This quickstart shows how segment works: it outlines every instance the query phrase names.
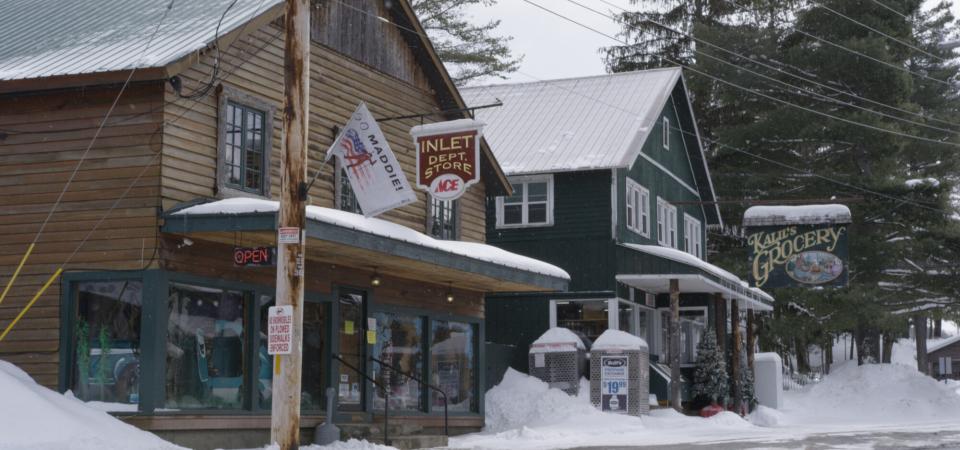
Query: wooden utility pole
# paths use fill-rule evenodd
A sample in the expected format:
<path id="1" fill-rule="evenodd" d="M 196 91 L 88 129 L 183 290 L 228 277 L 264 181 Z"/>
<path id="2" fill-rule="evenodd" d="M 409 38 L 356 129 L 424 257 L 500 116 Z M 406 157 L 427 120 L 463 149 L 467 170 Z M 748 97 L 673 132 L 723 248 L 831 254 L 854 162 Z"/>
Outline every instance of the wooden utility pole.
<path id="1" fill-rule="evenodd" d="M 272 396 L 271 441 L 279 445 L 280 450 L 299 449 L 303 304 L 304 296 L 304 264 L 306 220 L 305 216 L 309 103 L 310 46 L 309 23 L 310 17 L 309 0 L 286 0 L 284 67 L 283 146 L 281 158 L 281 195 L 278 216 L 278 228 L 297 228 L 297 243 L 278 243 L 278 257 L 276 287 L 276 306 L 290 305 L 293 311 L 292 348 L 288 355 L 275 355 Z"/>
<path id="2" fill-rule="evenodd" d="M 682 411 L 681 398 L 680 346 L 679 302 L 679 279 L 670 279 L 669 283 L 670 295 L 670 309 L 671 313 L 669 327 L 669 348 L 671 377 L 670 388 L 671 406 L 678 412 Z"/>
<path id="3" fill-rule="evenodd" d="M 731 315 L 732 338 L 731 349 L 731 369 L 730 371 L 732 383 L 731 382 L 732 389 L 731 396 L 734 402 L 735 412 L 740 413 L 740 409 L 742 404 L 742 390 L 740 384 L 740 369 L 741 347 L 740 320 L 740 313 L 737 299 L 733 297 L 730 301 Z"/>

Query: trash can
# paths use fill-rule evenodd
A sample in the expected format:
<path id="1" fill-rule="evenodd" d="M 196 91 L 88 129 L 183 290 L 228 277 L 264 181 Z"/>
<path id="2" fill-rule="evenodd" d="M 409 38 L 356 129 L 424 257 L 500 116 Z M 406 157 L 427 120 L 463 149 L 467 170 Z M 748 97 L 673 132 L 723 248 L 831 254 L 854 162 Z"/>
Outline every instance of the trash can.
<path id="1" fill-rule="evenodd" d="M 590 374 L 591 400 L 594 406 L 606 412 L 638 416 L 649 412 L 649 347 L 643 339 L 620 330 L 607 330 L 594 342 L 590 352 Z"/>
<path id="2" fill-rule="evenodd" d="M 774 352 L 767 353 L 756 353 L 754 359 L 754 380 L 755 394 L 758 404 L 775 409 L 779 409 L 782 403 L 783 376 L 782 369 L 782 360 L 778 354 Z"/>
<path id="3" fill-rule="evenodd" d="M 544 381 L 552 388 L 558 388 L 571 395 L 578 395 L 581 377 L 585 375 L 586 357 L 586 349 L 582 340 L 574 333 L 568 329 L 559 327 L 550 329 L 532 343 L 529 352 L 529 374 Z"/>

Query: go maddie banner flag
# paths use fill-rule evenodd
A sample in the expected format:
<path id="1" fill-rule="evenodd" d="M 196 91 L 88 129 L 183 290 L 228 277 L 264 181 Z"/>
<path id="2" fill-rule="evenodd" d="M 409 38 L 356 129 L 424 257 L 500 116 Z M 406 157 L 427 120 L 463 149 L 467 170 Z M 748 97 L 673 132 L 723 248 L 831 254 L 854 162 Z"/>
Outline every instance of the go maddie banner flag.
<path id="1" fill-rule="evenodd" d="M 326 162 L 336 155 L 348 178 L 364 216 L 372 217 L 389 210 L 414 202 L 416 197 L 387 141 L 365 103 L 361 102 L 327 153 Z"/>

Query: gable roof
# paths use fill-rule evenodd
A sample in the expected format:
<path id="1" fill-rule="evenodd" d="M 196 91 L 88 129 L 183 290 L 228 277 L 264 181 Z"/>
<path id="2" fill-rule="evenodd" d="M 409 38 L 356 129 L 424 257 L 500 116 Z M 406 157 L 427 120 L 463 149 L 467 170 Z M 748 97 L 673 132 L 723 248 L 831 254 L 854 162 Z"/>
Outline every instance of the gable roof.
<path id="1" fill-rule="evenodd" d="M 233 0 L 176 1 L 164 17 L 169 0 L 106 0 L 84 1 L 44 0 L 7 0 L 0 3 L 0 80 L 17 80 L 165 67 L 213 44 L 217 36 L 217 24 L 223 16 L 219 32 L 221 38 L 268 11 L 274 17 L 283 11 L 283 0 L 239 0 L 223 15 Z"/>
<path id="2" fill-rule="evenodd" d="M 501 165 L 508 175 L 562 172 L 632 167 L 654 127 L 659 125 L 660 113 L 675 91 L 681 92 L 683 107 L 692 109 L 687 98 L 684 79 L 680 68 L 662 68 L 586 77 L 463 88 L 461 92 L 470 105 L 479 105 L 501 100 L 504 106 L 476 111 L 476 118 L 488 124 L 483 135 L 491 144 Z M 713 202 L 716 198 L 695 120 L 681 120 L 680 126 L 694 134 L 696 139 L 685 140 L 695 145 L 686 145 L 701 201 Z M 704 210 L 710 224 L 722 224 L 717 204 L 710 208 L 705 205 Z"/>

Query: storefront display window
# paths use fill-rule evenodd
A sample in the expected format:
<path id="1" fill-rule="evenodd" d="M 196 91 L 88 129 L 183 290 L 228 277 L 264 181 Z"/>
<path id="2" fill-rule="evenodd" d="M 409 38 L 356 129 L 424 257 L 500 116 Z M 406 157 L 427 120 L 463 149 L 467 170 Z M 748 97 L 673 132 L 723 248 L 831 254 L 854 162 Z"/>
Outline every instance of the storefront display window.
<path id="1" fill-rule="evenodd" d="M 477 345 L 475 329 L 472 324 L 452 321 L 432 320 L 431 325 L 431 345 L 430 349 L 431 365 L 431 383 L 439 387 L 447 395 L 449 412 L 478 412 L 476 393 L 477 380 L 475 350 Z M 434 411 L 443 409 L 442 396 L 434 392 L 431 395 L 431 407 Z"/>
<path id="2" fill-rule="evenodd" d="M 608 328 L 609 319 L 608 314 L 608 301 L 557 301 L 556 308 L 557 326 L 569 329 L 594 341 Z"/>
<path id="3" fill-rule="evenodd" d="M 244 331 L 244 296 L 243 292 L 172 283 L 169 290 L 166 354 L 166 396 L 165 407 L 180 409 L 238 409 L 243 407 L 245 346 Z"/>
<path id="4" fill-rule="evenodd" d="M 618 320 L 619 324 L 619 330 L 631 333 L 636 333 L 637 329 L 633 312 L 634 308 L 631 304 L 623 302 L 618 302 L 618 310 L 619 316 Z"/>
<path id="5" fill-rule="evenodd" d="M 373 356 L 401 371 L 419 378 L 422 377 L 423 363 L 423 321 L 420 317 L 381 312 L 374 314 L 377 324 L 377 338 L 373 350 Z M 390 410 L 416 411 L 422 410 L 421 390 L 418 382 L 394 370 L 373 363 L 374 379 L 389 389 Z M 373 407 L 381 410 L 384 406 L 384 395 L 380 389 L 374 389 Z"/>
<path id="6" fill-rule="evenodd" d="M 139 401 L 140 357 L 140 342 L 143 286 L 141 281 L 93 281 L 78 283 L 77 288 L 77 307 L 75 329 L 74 364 L 70 388 L 77 397 L 86 401 L 94 400 L 104 402 L 137 405 Z"/>

